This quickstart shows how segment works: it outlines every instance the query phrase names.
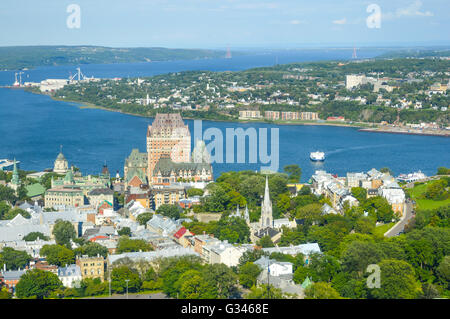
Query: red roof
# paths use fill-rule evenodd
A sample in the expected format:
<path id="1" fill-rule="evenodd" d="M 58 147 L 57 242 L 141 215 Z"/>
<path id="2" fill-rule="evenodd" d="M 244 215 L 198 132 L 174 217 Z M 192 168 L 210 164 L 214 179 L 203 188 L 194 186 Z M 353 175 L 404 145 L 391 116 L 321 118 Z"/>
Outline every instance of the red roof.
<path id="1" fill-rule="evenodd" d="M 180 238 L 186 233 L 187 229 L 185 227 L 181 227 L 174 235 L 174 237 L 178 239 Z"/>
<path id="2" fill-rule="evenodd" d="M 100 235 L 98 236 L 92 237 L 92 238 L 88 240 L 92 242 L 93 242 L 97 240 L 98 239 L 107 239 L 110 237 L 106 236 Z"/>

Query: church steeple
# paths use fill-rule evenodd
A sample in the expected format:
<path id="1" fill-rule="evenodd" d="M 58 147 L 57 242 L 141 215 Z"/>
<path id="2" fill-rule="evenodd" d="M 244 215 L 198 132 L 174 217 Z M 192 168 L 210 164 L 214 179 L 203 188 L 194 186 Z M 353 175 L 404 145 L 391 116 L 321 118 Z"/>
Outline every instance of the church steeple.
<path id="1" fill-rule="evenodd" d="M 16 185 L 18 186 L 20 182 L 17 166 L 16 159 L 14 158 L 13 172 L 11 182 L 12 185 Z"/>
<path id="2" fill-rule="evenodd" d="M 270 194 L 268 182 L 268 177 L 266 174 L 266 178 L 265 191 L 263 201 L 261 205 L 261 207 L 260 229 L 261 229 L 269 227 L 273 227 L 273 226 L 272 203 L 270 199 Z"/>

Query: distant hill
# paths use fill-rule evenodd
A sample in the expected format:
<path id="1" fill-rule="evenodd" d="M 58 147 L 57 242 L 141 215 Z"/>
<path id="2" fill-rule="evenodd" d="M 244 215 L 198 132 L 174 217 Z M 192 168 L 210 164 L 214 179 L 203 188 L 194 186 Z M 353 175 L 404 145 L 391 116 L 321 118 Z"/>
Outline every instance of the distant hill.
<path id="1" fill-rule="evenodd" d="M 447 46 L 447 48 L 438 48 L 434 49 L 426 48 L 414 48 L 392 51 L 394 52 L 388 52 L 377 57 L 380 58 L 420 58 L 443 57 L 450 57 L 450 50 Z"/>
<path id="2" fill-rule="evenodd" d="M 150 48 L 114 48 L 94 46 L 16 46 L 14 47 L 0 47 L 0 70 L 11 70 L 44 66 L 72 65 L 83 64 L 99 64 L 122 63 L 143 62 L 177 60 L 187 60 L 225 57 L 226 51 L 197 49 L 172 49 L 156 47 Z"/>

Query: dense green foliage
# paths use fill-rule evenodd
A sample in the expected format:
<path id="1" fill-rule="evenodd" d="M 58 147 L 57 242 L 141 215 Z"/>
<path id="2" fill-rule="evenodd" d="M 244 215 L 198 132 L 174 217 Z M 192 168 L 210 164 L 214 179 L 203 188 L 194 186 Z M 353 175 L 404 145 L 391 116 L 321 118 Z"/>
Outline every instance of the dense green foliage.
<path id="1" fill-rule="evenodd" d="M 63 285 L 57 275 L 51 272 L 37 269 L 32 269 L 34 270 L 27 271 L 20 279 L 16 286 L 16 293 L 18 298 L 28 298 L 43 299 L 48 296 L 53 292 L 57 290 L 62 288 Z"/>

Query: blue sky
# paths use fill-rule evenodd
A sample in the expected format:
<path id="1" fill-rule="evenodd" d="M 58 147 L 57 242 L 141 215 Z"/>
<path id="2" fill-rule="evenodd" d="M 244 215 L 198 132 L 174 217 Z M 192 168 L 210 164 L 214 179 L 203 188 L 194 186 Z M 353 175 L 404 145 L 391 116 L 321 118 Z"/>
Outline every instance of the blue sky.
<path id="1" fill-rule="evenodd" d="M 0 46 L 19 45 L 99 45 L 119 47 L 158 46 L 177 48 L 223 48 L 229 45 L 233 48 L 244 47 L 287 48 L 310 46 L 433 45 L 450 45 L 450 11 L 449 0 L 255 0 L 33 0 L 0 0 Z M 69 15 L 66 11 L 69 4 L 78 4 L 81 9 L 81 24 L 79 29 L 68 29 L 66 22 Z M 370 14 L 365 9 L 371 4 L 377 4 L 381 10 L 381 28 L 368 28 L 366 20 Z"/>

